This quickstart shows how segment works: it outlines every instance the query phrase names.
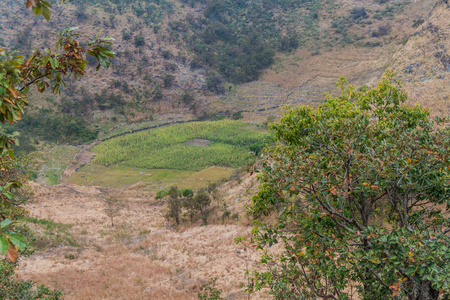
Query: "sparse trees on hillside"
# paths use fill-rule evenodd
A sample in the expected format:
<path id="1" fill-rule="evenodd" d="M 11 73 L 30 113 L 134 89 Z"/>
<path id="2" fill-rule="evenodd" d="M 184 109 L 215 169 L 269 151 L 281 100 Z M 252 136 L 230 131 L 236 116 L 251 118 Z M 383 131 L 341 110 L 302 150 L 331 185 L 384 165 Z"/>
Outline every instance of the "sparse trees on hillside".
<path id="1" fill-rule="evenodd" d="M 183 212 L 183 207 L 186 211 L 185 212 L 189 219 L 192 224 L 196 219 L 201 218 L 203 225 L 207 225 L 208 218 L 210 211 L 211 197 L 206 191 L 199 191 L 195 194 L 191 189 L 184 189 L 180 190 L 176 187 L 172 187 L 167 191 L 159 191 L 154 199 L 159 199 L 167 197 L 167 206 L 166 219 L 170 221 L 175 221 L 177 227 L 181 222 L 181 215 Z"/>
<path id="2" fill-rule="evenodd" d="M 267 154 L 261 165 L 259 192 L 252 199 L 251 212 L 255 218 L 259 218 L 253 231 L 255 245 L 264 251 L 261 262 L 267 267 L 267 271 L 254 274 L 255 283 L 249 286 L 250 292 L 268 285 L 276 299 L 437 299 L 449 299 L 450 295 L 450 131 L 442 118 L 432 122 L 426 109 L 404 105 L 407 96 L 397 83 L 392 83 L 392 76 L 387 73 L 375 89 L 347 87 L 345 80 L 339 82 L 344 91 L 337 99 L 329 96 L 324 104 L 315 109 L 306 106 L 287 112 L 280 122 L 272 125 L 280 145 Z M 269 248 L 278 242 L 284 250 L 283 255 L 273 255 Z M 265 216 L 272 216 L 267 223 Z"/>

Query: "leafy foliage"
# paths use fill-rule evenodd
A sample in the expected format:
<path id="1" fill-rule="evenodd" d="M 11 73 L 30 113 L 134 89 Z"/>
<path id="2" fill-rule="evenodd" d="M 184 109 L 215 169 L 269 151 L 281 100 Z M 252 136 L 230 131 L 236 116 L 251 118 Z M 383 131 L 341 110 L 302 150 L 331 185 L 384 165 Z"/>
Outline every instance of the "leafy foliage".
<path id="1" fill-rule="evenodd" d="M 88 38 L 75 33 L 76 28 L 68 28 L 58 34 L 54 49 L 47 48 L 43 51 L 37 50 L 27 59 L 14 53 L 10 53 L 0 47 L 0 120 L 3 124 L 7 122 L 11 125 L 21 120 L 25 108 L 28 104 L 27 95 L 31 87 L 35 86 L 39 92 L 43 92 L 50 87 L 56 95 L 65 84 L 63 76 L 71 74 L 75 77 L 79 77 L 85 74 L 86 61 L 85 57 L 87 53 L 96 58 L 99 62 L 97 69 L 102 66 L 107 68 L 110 64 L 110 59 L 114 57 L 113 52 L 105 47 L 111 44 L 111 37 L 101 38 L 100 31 L 94 39 L 88 40 L 86 49 L 81 46 L 78 38 Z M 25 237 L 18 232 L 15 224 L 18 218 L 24 215 L 25 211 L 20 207 L 26 200 L 20 191 L 24 177 L 14 160 L 14 156 L 11 148 L 16 142 L 17 133 L 7 133 L 3 126 L 0 131 L 0 162 L 1 166 L 0 182 L 0 255 L 5 255 L 9 262 L 5 259 L 0 262 L 0 280 L 1 287 L 0 295 L 2 299 L 60 299 L 60 293 L 50 291 L 42 286 L 35 290 L 29 281 L 16 281 L 13 276 L 14 268 L 12 262 L 16 262 L 18 257 L 18 250 L 24 249 L 27 245 Z M 25 8 L 32 8 L 34 15 L 42 15 L 49 22 L 51 4 L 43 0 L 27 0 Z"/>
<path id="2" fill-rule="evenodd" d="M 22 119 L 24 108 L 28 105 L 27 94 L 31 86 L 36 86 L 39 92 L 43 92 L 50 87 L 53 93 L 58 93 L 61 87 L 65 86 L 63 75 L 72 73 L 75 77 L 85 75 L 86 62 L 85 58 L 86 52 L 96 58 L 99 62 L 97 69 L 101 66 L 108 67 L 113 54 L 105 45 L 111 44 L 111 38 L 101 38 L 100 33 L 93 39 L 88 42 L 88 49 L 84 49 L 75 38 L 81 36 L 75 33 L 76 28 L 69 28 L 61 32 L 58 37 L 54 51 L 50 50 L 49 48 L 42 52 L 37 50 L 32 56 L 25 60 L 20 56 L 10 54 L 3 49 L 0 49 L 0 95 L 2 99 L 0 106 L 0 121 L 3 123 L 7 122 L 13 124 Z M 4 156 L 15 142 L 15 136 L 11 134 L 6 134 L 2 128 L 2 134 L 0 138 L 0 151 Z M 45 1 L 38 1 L 38 3 L 44 2 L 45 8 Z"/>
<path id="3" fill-rule="evenodd" d="M 14 300 L 25 299 L 36 300 L 40 299 L 51 300 L 55 300 L 62 299 L 62 294 L 58 291 L 52 291 L 43 285 L 37 287 L 34 287 L 31 281 L 27 281 L 17 280 L 15 278 L 14 270 L 17 264 L 10 261 L 3 259 L 5 260 L 0 260 L 0 299 L 9 299 Z"/>
<path id="4" fill-rule="evenodd" d="M 442 126 L 446 120 L 429 121 L 427 109 L 403 105 L 407 97 L 398 84 L 391 83 L 392 74 L 387 73 L 375 89 L 347 87 L 341 79 L 342 95 L 336 98 L 329 96 L 324 104 L 315 109 L 306 106 L 287 112 L 280 122 L 272 125 L 280 145 L 268 154 L 261 166 L 261 186 L 257 195 L 252 199 L 251 213 L 260 220 L 254 230 L 254 239 L 259 249 L 265 249 L 261 262 L 267 266 L 268 272 L 255 273 L 255 290 L 269 284 L 272 294 L 278 299 L 354 299 L 436 299 L 450 296 L 450 250 L 449 246 L 450 174 L 450 140 L 449 129 Z M 282 244 L 285 253 L 279 256 L 270 254 L 269 247 L 278 243 Z M 264 222 L 264 216 L 273 215 L 276 222 Z"/>
<path id="5" fill-rule="evenodd" d="M 198 293 L 198 299 L 203 300 L 224 300 L 223 296 L 222 298 L 221 296 L 222 290 L 219 289 L 215 286 L 217 278 L 213 278 L 208 283 L 203 285 L 202 287 L 203 291 Z"/>

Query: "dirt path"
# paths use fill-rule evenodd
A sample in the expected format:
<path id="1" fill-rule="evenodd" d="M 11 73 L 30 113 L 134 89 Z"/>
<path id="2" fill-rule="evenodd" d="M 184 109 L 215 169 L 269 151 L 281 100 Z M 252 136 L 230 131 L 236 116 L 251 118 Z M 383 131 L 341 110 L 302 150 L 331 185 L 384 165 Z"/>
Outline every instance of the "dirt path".
<path id="1" fill-rule="evenodd" d="M 83 146 L 75 156 L 65 170 L 61 176 L 58 181 L 60 182 L 60 183 L 65 181 L 68 177 L 77 171 L 78 169 L 87 164 L 94 158 L 95 154 L 95 153 L 89 150 L 92 149 L 92 144 L 84 146 Z"/>

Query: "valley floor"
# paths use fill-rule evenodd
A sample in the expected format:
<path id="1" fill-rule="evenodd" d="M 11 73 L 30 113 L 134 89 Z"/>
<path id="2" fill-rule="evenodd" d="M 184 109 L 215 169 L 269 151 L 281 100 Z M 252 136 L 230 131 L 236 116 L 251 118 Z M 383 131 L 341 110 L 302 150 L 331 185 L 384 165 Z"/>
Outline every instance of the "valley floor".
<path id="1" fill-rule="evenodd" d="M 253 270 L 257 268 L 258 254 L 251 248 L 241 252 L 243 246 L 235 244 L 234 239 L 240 235 L 248 236 L 251 230 L 250 222 L 241 215 L 241 220 L 226 224 L 220 221 L 208 226 L 195 225 L 176 230 L 167 223 L 161 211 L 164 203 L 155 201 L 152 192 L 131 189 L 123 190 L 110 190 L 70 185 L 42 186 L 36 184 L 32 187 L 35 192 L 34 200 L 27 207 L 32 217 L 53 221 L 46 228 L 36 226 L 37 242 L 38 251 L 33 256 L 21 259 L 18 273 L 21 279 L 30 279 L 38 283 L 62 290 L 66 299 L 196 299 L 202 285 L 217 277 L 217 287 L 223 291 L 222 295 L 227 299 L 248 299 L 244 291 L 247 280 L 245 273 L 246 269 Z M 109 194 L 121 199 L 122 206 L 113 215 L 114 227 L 111 226 L 111 220 L 108 216 L 105 199 Z M 262 299 L 269 298 L 265 290 L 262 294 L 252 295 L 251 299 Z M 237 203 L 240 199 L 232 200 Z M 232 194 L 236 195 L 235 189 Z"/>

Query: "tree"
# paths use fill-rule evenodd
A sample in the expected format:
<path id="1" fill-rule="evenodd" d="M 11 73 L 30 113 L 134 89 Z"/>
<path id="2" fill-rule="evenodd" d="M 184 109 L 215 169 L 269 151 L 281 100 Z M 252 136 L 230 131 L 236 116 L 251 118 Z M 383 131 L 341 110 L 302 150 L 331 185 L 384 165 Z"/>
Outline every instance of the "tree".
<path id="1" fill-rule="evenodd" d="M 0 120 L 3 124 L 8 121 L 11 125 L 21 120 L 25 108 L 28 104 L 27 95 L 31 87 L 35 86 L 40 93 L 49 88 L 56 94 L 65 86 L 64 75 L 71 74 L 76 77 L 85 75 L 86 55 L 90 55 L 98 61 L 97 70 L 102 66 L 106 68 L 110 66 L 110 59 L 114 57 L 114 53 L 107 48 L 113 39 L 109 37 L 100 38 L 100 31 L 95 38 L 90 39 L 86 36 L 75 33 L 77 28 L 68 28 L 58 34 L 54 49 L 47 48 L 44 52 L 37 50 L 27 59 L 15 54 L 10 54 L 4 49 L 0 47 Z M 0 231 L 0 254 L 4 254 L 10 247 L 19 246 L 19 242 L 15 243 L 14 239 L 8 230 L 15 223 L 10 220 L 9 209 L 0 211 L 0 221 L 2 225 Z M 17 143 L 17 133 L 8 134 L 4 129 L 0 127 L 0 161 L 7 162 L 13 157 L 12 146 Z M 48 2 L 40 0 L 27 0 L 27 8 L 32 7 L 33 12 L 37 15 L 42 14 L 48 21 L 50 18 L 50 10 L 51 6 Z M 8 182 L 2 187 L 3 195 L 1 202 L 2 207 L 14 201 L 14 195 L 6 193 L 8 188 L 19 187 L 16 182 Z M 88 39 L 87 48 L 80 46 L 80 39 Z"/>
<path id="2" fill-rule="evenodd" d="M 168 198 L 168 210 L 166 214 L 166 218 L 167 220 L 171 220 L 171 219 L 175 220 L 177 227 L 180 223 L 180 216 L 182 209 L 182 200 L 181 200 L 179 191 L 177 187 L 171 187 L 167 194 Z"/>
<path id="3" fill-rule="evenodd" d="M 392 73 L 387 73 L 375 89 L 348 87 L 344 78 L 338 83 L 344 92 L 337 98 L 328 96 L 324 104 L 315 109 L 305 106 L 287 112 L 280 122 L 271 126 L 279 143 L 277 147 L 266 154 L 261 166 L 259 178 L 261 185 L 257 194 L 253 197 L 250 211 L 257 220 L 253 240 L 258 248 L 264 250 L 261 261 L 269 271 L 254 274 L 255 282 L 250 291 L 269 285 L 276 299 L 432 299 L 450 298 L 450 243 L 449 234 L 450 190 L 450 128 L 445 128 L 443 119 L 430 120 L 428 110 L 420 107 L 408 107 L 404 103 L 408 97 L 398 83 L 392 83 Z M 270 246 L 280 242 L 284 250 L 282 256 L 270 253 Z"/>
<path id="4" fill-rule="evenodd" d="M 107 215 L 110 220 L 111 224 L 111 227 L 114 227 L 114 219 L 118 214 L 119 216 L 120 211 L 125 208 L 125 206 L 123 202 L 116 198 L 111 196 L 104 199 L 102 199 L 106 206 L 104 210 L 105 214 Z"/>
<path id="5" fill-rule="evenodd" d="M 210 211 L 209 207 L 211 203 L 211 200 L 209 194 L 205 191 L 201 191 L 196 194 L 192 200 L 194 209 L 196 211 L 199 213 L 203 222 L 203 225 L 207 225 L 207 221 Z"/>
<path id="6" fill-rule="evenodd" d="M 67 28 L 57 35 L 56 42 L 53 49 L 48 48 L 43 51 L 37 50 L 27 59 L 15 53 L 9 53 L 4 49 L 0 47 L 0 120 L 3 124 L 8 122 L 12 125 L 21 120 L 25 108 L 28 104 L 27 95 L 31 87 L 36 87 L 39 92 L 43 92 L 49 88 L 56 94 L 65 86 L 64 75 L 72 74 L 75 78 L 85 75 L 86 55 L 90 55 L 98 61 L 97 70 L 102 66 L 108 68 L 114 55 L 108 47 L 113 39 L 109 37 L 101 37 L 99 32 L 96 37 L 92 38 L 75 33 L 77 28 Z M 18 233 L 16 221 L 26 213 L 20 206 L 27 200 L 21 197 L 21 189 L 24 179 L 17 175 L 17 166 L 11 146 L 17 143 L 17 133 L 7 133 L 3 126 L 0 130 L 0 165 L 2 166 L 0 176 L 0 255 L 6 255 L 10 261 L 15 262 L 18 256 L 18 249 L 24 249 L 27 244 L 24 236 Z M 14 266 L 2 261 L 0 267 L 2 289 L 1 298 L 12 299 L 20 298 L 33 299 L 47 296 L 57 300 L 60 296 L 58 292 L 53 293 L 44 288 L 31 289 L 31 283 L 12 280 L 12 274 Z M 45 0 L 26 0 L 26 7 L 31 9 L 35 15 L 43 15 L 48 22 L 51 16 L 51 5 Z M 86 41 L 87 47 L 83 47 L 80 43 Z"/>
<path id="7" fill-rule="evenodd" d="M 204 225 L 207 225 L 207 219 L 209 215 L 209 207 L 211 200 L 209 194 L 205 191 L 198 191 L 194 197 L 193 193 L 189 193 L 183 200 L 183 206 L 188 210 L 188 214 L 192 223 L 196 216 L 200 215 Z M 187 190 L 191 192 L 191 190 Z"/>

